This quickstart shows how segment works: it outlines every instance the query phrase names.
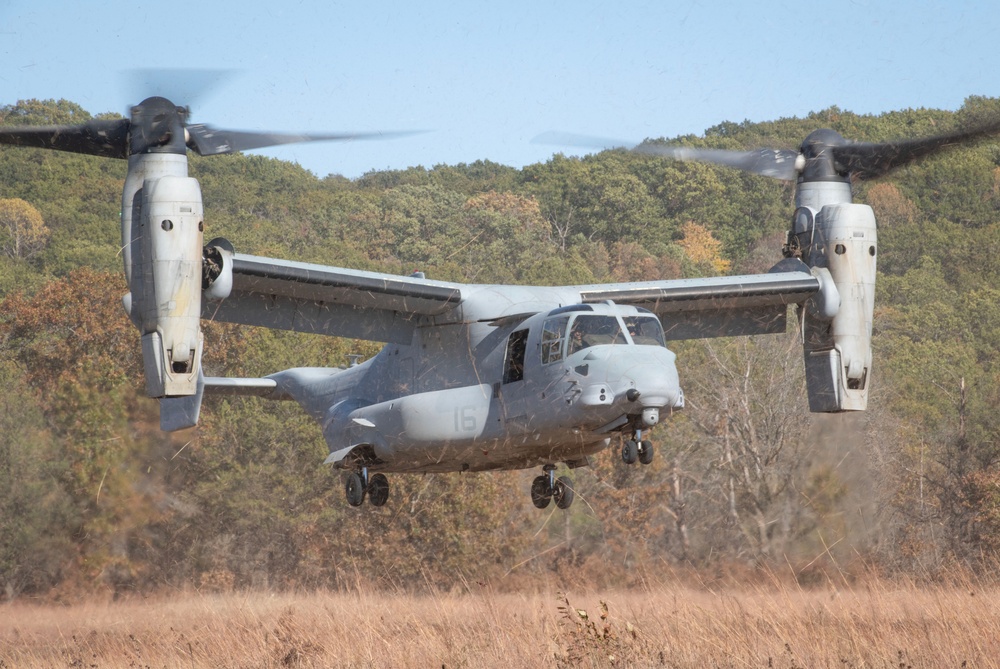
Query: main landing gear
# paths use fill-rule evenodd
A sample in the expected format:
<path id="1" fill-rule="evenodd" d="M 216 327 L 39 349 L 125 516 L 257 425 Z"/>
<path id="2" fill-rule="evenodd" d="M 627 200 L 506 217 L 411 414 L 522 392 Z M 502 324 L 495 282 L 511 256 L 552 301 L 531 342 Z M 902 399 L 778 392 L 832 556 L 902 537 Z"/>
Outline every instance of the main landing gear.
<path id="1" fill-rule="evenodd" d="M 550 501 L 554 499 L 558 508 L 563 509 L 569 509 L 574 499 L 574 492 L 571 479 L 565 476 L 555 477 L 555 465 L 550 464 L 543 467 L 544 474 L 535 478 L 531 487 L 531 494 L 532 502 L 536 508 L 543 509 L 549 506 Z"/>
<path id="2" fill-rule="evenodd" d="M 637 461 L 644 465 L 648 465 L 652 462 L 654 455 L 654 445 L 648 440 L 642 440 L 642 430 L 636 430 L 634 438 L 623 441 L 621 456 L 624 463 L 629 465 L 633 464 Z"/>
<path id="3" fill-rule="evenodd" d="M 348 503 L 352 506 L 361 506 L 366 495 L 373 506 L 379 507 L 385 504 L 389 495 L 389 484 L 385 474 L 377 473 L 369 477 L 367 467 L 362 467 L 360 471 L 348 473 L 345 484 L 345 492 Z"/>

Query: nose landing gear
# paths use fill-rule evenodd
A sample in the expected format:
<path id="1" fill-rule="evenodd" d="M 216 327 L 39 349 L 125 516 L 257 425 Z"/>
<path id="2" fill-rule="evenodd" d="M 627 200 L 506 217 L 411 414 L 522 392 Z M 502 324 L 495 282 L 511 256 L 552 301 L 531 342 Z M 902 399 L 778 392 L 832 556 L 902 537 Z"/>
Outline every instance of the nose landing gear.
<path id="1" fill-rule="evenodd" d="M 379 507 L 385 504 L 389 495 L 389 484 L 385 474 L 377 473 L 369 477 L 367 467 L 363 467 L 358 471 L 349 473 L 345 482 L 345 492 L 348 503 L 352 506 L 358 507 L 362 505 L 366 494 L 373 506 Z"/>
<path id="2" fill-rule="evenodd" d="M 554 499 L 558 508 L 567 510 L 571 505 L 575 496 L 571 479 L 565 476 L 554 478 L 555 465 L 546 465 L 542 468 L 545 473 L 535 478 L 531 487 L 531 496 L 533 505 L 541 510 L 549 506 L 550 501 Z"/>
<path id="3" fill-rule="evenodd" d="M 637 461 L 644 465 L 648 465 L 652 462 L 655 450 L 651 441 L 642 439 L 642 430 L 640 429 L 635 432 L 634 439 L 629 439 L 624 441 L 622 447 L 621 456 L 624 463 L 629 465 L 633 464 Z"/>

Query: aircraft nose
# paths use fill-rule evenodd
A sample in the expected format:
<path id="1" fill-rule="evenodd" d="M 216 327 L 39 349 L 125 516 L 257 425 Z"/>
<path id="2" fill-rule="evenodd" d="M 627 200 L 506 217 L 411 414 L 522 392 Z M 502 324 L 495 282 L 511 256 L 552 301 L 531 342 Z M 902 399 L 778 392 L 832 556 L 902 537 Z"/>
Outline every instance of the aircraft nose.
<path id="1" fill-rule="evenodd" d="M 675 354 L 666 348 L 653 346 L 609 346 L 592 349 L 585 359 L 587 364 L 576 367 L 576 372 L 583 378 L 577 378 L 574 387 L 576 394 L 569 399 L 578 400 L 583 407 L 613 406 L 631 415 L 645 413 L 645 420 L 650 426 L 658 422 L 660 411 L 683 408 L 684 401 L 675 364 Z"/>
<path id="2" fill-rule="evenodd" d="M 621 378 L 621 388 L 617 395 L 642 407 L 644 422 L 651 426 L 658 422 L 659 408 L 683 408 L 683 397 L 674 361 L 675 357 L 673 353 L 666 349 L 651 347 L 636 347 L 650 349 L 636 356 L 623 371 Z"/>

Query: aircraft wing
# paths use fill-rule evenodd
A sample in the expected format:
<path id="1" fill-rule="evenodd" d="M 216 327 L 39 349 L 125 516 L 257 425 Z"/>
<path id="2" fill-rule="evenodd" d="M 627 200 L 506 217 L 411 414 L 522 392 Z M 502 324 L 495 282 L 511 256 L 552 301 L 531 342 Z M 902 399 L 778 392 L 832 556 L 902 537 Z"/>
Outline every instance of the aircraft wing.
<path id="1" fill-rule="evenodd" d="M 332 267 L 234 253 L 232 260 L 232 288 L 229 296 L 220 301 L 206 300 L 202 308 L 202 317 L 209 320 L 261 326 L 272 328 L 393 343 L 411 343 L 413 330 L 422 319 L 444 314 L 456 308 L 462 301 L 461 285 L 418 278 Z"/>
<path id="2" fill-rule="evenodd" d="M 205 300 L 201 313 L 205 319 L 310 333 L 405 344 L 411 343 L 414 328 L 433 319 L 462 320 L 453 313 L 465 300 L 464 290 L 475 292 L 477 286 L 238 254 L 232 256 L 232 290 L 222 301 Z M 645 308 L 660 316 L 668 340 L 775 333 L 785 330 L 787 305 L 802 303 L 821 289 L 821 282 L 802 262 L 789 259 L 778 264 L 767 274 L 575 286 L 554 290 L 579 292 L 580 302 L 613 302 Z"/>
<path id="3" fill-rule="evenodd" d="M 785 260 L 766 274 L 579 286 L 582 302 L 601 302 L 612 299 L 615 303 L 645 308 L 657 314 L 663 323 L 666 336 L 669 340 L 776 333 L 785 331 L 788 304 L 801 304 L 821 289 L 821 282 L 801 261 Z"/>

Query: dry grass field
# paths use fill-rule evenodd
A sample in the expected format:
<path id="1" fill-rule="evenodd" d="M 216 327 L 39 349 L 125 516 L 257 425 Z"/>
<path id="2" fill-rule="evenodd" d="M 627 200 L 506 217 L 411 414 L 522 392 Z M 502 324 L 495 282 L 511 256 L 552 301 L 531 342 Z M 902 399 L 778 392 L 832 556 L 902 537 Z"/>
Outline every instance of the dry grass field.
<path id="1" fill-rule="evenodd" d="M 431 596 L 339 593 L 188 595 L 110 603 L 67 606 L 18 603 L 0 606 L 0 669 L 46 667 L 121 668 L 363 667 L 409 668 L 448 667 L 790 667 L 1000 667 L 1000 588 L 879 586 L 806 590 L 775 585 L 717 592 L 708 588 L 662 587 L 640 591 L 498 594 L 485 587 L 464 594 Z"/>

